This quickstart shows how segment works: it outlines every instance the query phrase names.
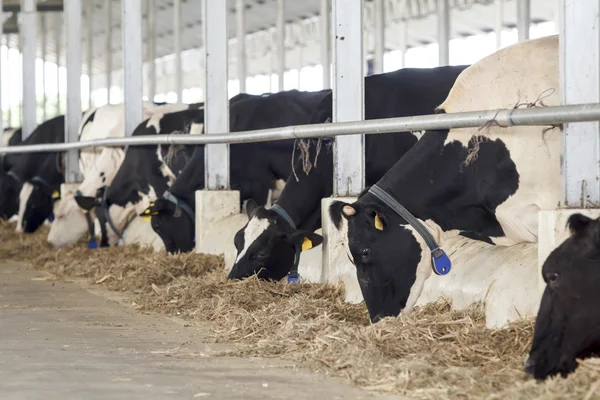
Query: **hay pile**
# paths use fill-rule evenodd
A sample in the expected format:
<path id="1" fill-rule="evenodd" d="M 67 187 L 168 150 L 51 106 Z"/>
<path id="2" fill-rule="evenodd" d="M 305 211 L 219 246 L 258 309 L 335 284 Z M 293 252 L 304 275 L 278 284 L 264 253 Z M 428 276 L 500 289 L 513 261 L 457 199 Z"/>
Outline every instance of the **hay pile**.
<path id="1" fill-rule="evenodd" d="M 529 399 L 600 398 L 600 360 L 588 360 L 567 379 L 554 378 L 540 385 L 524 375 L 522 368 L 532 337 L 533 321 L 524 321 L 502 330 L 485 329 L 481 307 L 474 307 L 465 311 L 451 311 L 448 303 L 441 302 L 417 309 L 408 315 L 387 319 L 375 325 L 370 324 L 364 305 L 354 305 L 343 302 L 343 288 L 324 285 L 287 285 L 283 283 L 269 283 L 251 279 L 241 282 L 226 282 L 221 258 L 195 254 L 170 256 L 158 254 L 133 246 L 89 251 L 82 245 L 60 250 L 50 249 L 45 243 L 46 231 L 26 236 L 15 235 L 13 225 L 1 224 L 0 229 L 0 256 L 30 260 L 36 266 L 60 276 L 84 278 L 110 289 L 136 293 L 135 302 L 141 311 L 162 313 L 202 322 L 210 322 L 214 341 L 237 343 L 236 350 L 221 354 L 226 355 L 277 357 L 295 361 L 298 365 L 343 378 L 365 389 L 386 391 L 420 399 L 466 398 L 473 399 Z"/>

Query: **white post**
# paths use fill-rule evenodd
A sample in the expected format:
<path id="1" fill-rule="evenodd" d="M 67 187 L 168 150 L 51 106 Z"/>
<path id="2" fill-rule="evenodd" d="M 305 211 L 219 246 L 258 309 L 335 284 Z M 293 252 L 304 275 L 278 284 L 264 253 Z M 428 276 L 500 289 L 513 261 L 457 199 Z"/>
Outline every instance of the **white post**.
<path id="1" fill-rule="evenodd" d="M 56 63 L 57 67 L 56 72 L 57 73 L 56 80 L 57 93 L 56 94 L 56 114 L 57 116 L 61 114 L 61 106 L 60 83 L 60 64 L 62 45 L 62 35 L 63 31 L 62 24 L 62 13 L 56 13 L 56 20 L 55 29 L 56 27 L 55 36 L 55 45 Z"/>
<path id="2" fill-rule="evenodd" d="M 110 104 L 111 102 L 112 73 L 112 0 L 105 0 L 105 68 L 105 80 L 107 91 L 107 103 Z"/>
<path id="3" fill-rule="evenodd" d="M 285 56 L 285 4 L 284 0 L 277 0 L 277 14 L 276 25 L 277 55 L 277 70 L 279 79 L 278 80 L 278 87 L 279 91 L 284 91 Z"/>
<path id="4" fill-rule="evenodd" d="M 41 51 L 42 67 L 42 121 L 45 121 L 47 118 L 47 85 L 46 72 L 47 50 L 47 46 L 48 42 L 47 37 L 47 21 L 46 14 L 42 13 L 40 16 L 41 19 L 40 22 L 42 34 L 42 47 Z"/>
<path id="5" fill-rule="evenodd" d="M 205 105 L 205 134 L 224 133 L 229 131 L 229 106 L 227 86 L 228 74 L 227 5 L 223 0 L 204 0 L 204 35 L 206 100 Z M 205 185 L 207 189 L 212 190 L 229 189 L 229 144 L 213 144 L 205 146 L 206 155 L 205 160 Z"/>
<path id="6" fill-rule="evenodd" d="M 156 92 L 156 65 L 155 61 L 156 55 L 156 36 L 155 32 L 156 22 L 156 0 L 148 0 L 147 35 L 147 61 L 149 65 L 148 72 L 149 70 L 149 75 L 148 82 L 149 80 L 148 100 L 153 103 Z"/>
<path id="7" fill-rule="evenodd" d="M 23 139 L 30 135 L 35 128 L 37 120 L 36 81 L 36 70 L 35 66 L 36 54 L 37 16 L 36 0 L 21 0 L 21 7 L 19 31 L 22 39 L 22 135 Z"/>
<path id="8" fill-rule="evenodd" d="M 321 61 L 323 68 L 322 72 L 323 76 L 323 88 L 327 89 L 331 88 L 331 46 L 332 42 L 331 29 L 331 0 L 321 0 L 320 29 L 320 37 L 321 43 L 320 47 L 321 51 Z"/>
<path id="9" fill-rule="evenodd" d="M 142 23 L 141 0 L 128 0 L 122 2 L 122 9 L 121 7 L 123 62 L 124 104 L 125 116 L 125 132 L 126 136 L 130 136 L 143 119 L 142 106 Z"/>
<path id="10" fill-rule="evenodd" d="M 530 0 L 519 0 L 516 2 L 517 6 L 517 19 L 518 41 L 520 42 L 529 39 L 529 32 L 531 17 L 531 4 Z M 594 2 L 594 0 L 590 2 L 586 1 L 584 3 L 586 4 Z"/>
<path id="11" fill-rule="evenodd" d="M 600 103 L 600 33 L 599 27 L 600 0 L 583 1 L 577 0 L 564 0 L 562 14 L 560 32 L 560 67 L 562 87 L 560 91 L 562 104 Z M 585 208 L 590 207 L 600 207 L 600 122 L 588 122 L 564 125 L 563 172 L 565 200 L 564 206 Z"/>
<path id="12" fill-rule="evenodd" d="M 182 93 L 183 89 L 182 76 L 182 70 L 181 53 L 182 49 L 181 42 L 181 0 L 174 0 L 173 7 L 174 20 L 173 21 L 174 41 L 175 63 L 175 70 L 176 86 L 175 90 L 177 97 L 177 102 L 180 103 L 182 102 Z"/>
<path id="13" fill-rule="evenodd" d="M 496 21 L 495 33 L 496 35 L 496 49 L 499 50 L 502 46 L 502 40 L 501 35 L 504 25 L 504 0 L 496 0 L 497 4 Z"/>
<path id="14" fill-rule="evenodd" d="M 0 133 L 4 134 L 3 133 L 4 129 L 4 118 L 2 106 L 2 90 L 3 86 L 2 81 L 2 65 L 4 60 L 0 59 Z M 0 17 L 0 44 L 2 44 L 2 38 L 4 35 L 3 27 L 3 23 L 4 19 Z M 0 16 L 3 12 L 3 0 L 0 0 Z M 10 119 L 7 125 L 10 126 Z M 7 55 L 8 53 L 8 45 L 7 47 Z M 0 142 L 0 146 L 3 144 Z"/>
<path id="15" fill-rule="evenodd" d="M 385 38 L 385 4 L 384 0 L 374 0 L 375 38 L 374 65 L 374 73 L 379 74 L 383 73 L 384 66 Z"/>
<path id="16" fill-rule="evenodd" d="M 65 124 L 65 142 L 77 142 L 82 113 L 81 98 L 82 49 L 82 5 L 81 0 L 66 0 L 64 4 L 65 8 L 64 10 L 66 23 L 66 42 L 67 94 Z M 72 183 L 81 182 L 82 178 L 80 175 L 78 158 L 79 154 L 78 150 L 69 150 L 66 155 L 65 176 L 65 183 Z"/>
<path id="17" fill-rule="evenodd" d="M 237 38 L 237 74 L 239 82 L 239 89 L 240 93 L 246 93 L 247 66 L 245 36 L 245 0 L 237 0 L 236 7 L 236 16 Z"/>
<path id="18" fill-rule="evenodd" d="M 12 60 L 9 44 L 9 34 L 5 35 L 5 43 L 7 50 L 7 55 L 6 60 L 7 64 L 6 73 L 7 77 L 12 75 L 12 68 L 9 67 L 15 64 Z M 12 119 L 12 100 L 13 96 L 9 96 L 6 100 L 8 107 L 8 126 L 13 126 Z"/>
<path id="19" fill-rule="evenodd" d="M 410 11 L 409 7 L 408 0 L 400 0 L 400 8 L 402 15 L 399 28 L 400 30 L 400 47 L 401 55 L 400 64 L 400 68 L 404 68 L 406 61 L 406 54 L 408 46 L 408 30 L 410 15 Z"/>
<path id="20" fill-rule="evenodd" d="M 333 122 L 359 121 L 364 119 L 363 30 L 363 0 L 333 0 L 334 54 L 333 60 L 334 80 L 333 103 Z M 341 196 L 354 196 L 359 194 L 364 187 L 364 135 L 336 136 L 334 148 L 334 194 Z"/>
<path id="21" fill-rule="evenodd" d="M 437 14 L 438 28 L 439 59 L 439 65 L 444 66 L 449 65 L 449 51 L 450 29 L 450 15 L 449 0 L 438 0 Z"/>
<path id="22" fill-rule="evenodd" d="M 94 2 L 88 0 L 86 3 L 87 31 L 87 74 L 89 78 L 88 87 L 88 108 L 91 109 L 92 107 L 92 90 L 93 60 L 93 22 Z"/>

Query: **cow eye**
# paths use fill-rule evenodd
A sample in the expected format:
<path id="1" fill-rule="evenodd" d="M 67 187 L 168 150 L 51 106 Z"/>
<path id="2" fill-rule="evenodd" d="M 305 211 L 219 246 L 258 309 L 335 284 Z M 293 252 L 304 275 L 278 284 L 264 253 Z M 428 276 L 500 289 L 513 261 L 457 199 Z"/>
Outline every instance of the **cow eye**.
<path id="1" fill-rule="evenodd" d="M 365 263 L 370 261 L 371 250 L 369 248 L 365 248 L 361 250 L 360 255 L 362 261 L 365 262 Z"/>
<path id="2" fill-rule="evenodd" d="M 548 273 L 545 275 L 546 281 L 548 284 L 554 284 L 558 281 L 559 277 L 559 274 L 554 272 L 550 273 Z"/>

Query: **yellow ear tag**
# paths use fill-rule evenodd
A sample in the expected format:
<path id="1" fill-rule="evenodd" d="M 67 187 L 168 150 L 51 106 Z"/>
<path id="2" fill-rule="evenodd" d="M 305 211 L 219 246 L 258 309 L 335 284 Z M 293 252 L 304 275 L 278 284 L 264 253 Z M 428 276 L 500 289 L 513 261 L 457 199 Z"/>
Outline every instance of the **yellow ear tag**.
<path id="1" fill-rule="evenodd" d="M 303 242 L 302 245 L 302 251 L 304 251 L 312 248 L 313 247 L 312 242 L 311 240 L 305 237 Z"/>
<path id="2" fill-rule="evenodd" d="M 56 190 L 54 191 L 53 191 L 52 195 L 52 199 L 56 199 L 60 198 L 60 192 Z"/>
<path id="3" fill-rule="evenodd" d="M 378 230 L 383 231 L 383 223 L 379 215 L 377 214 L 376 213 L 375 220 L 375 228 Z"/>
<path id="4" fill-rule="evenodd" d="M 151 216 L 149 215 L 145 215 L 141 217 L 143 222 L 149 222 L 151 220 Z"/>

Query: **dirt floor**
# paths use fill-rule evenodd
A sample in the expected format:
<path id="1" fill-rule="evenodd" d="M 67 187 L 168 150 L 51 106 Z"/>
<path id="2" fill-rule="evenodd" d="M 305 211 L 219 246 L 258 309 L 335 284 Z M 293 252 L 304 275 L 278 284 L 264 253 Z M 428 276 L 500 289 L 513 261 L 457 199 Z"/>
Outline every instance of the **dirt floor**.
<path id="1" fill-rule="evenodd" d="M 538 384 L 523 373 L 523 363 L 530 345 L 533 329 L 533 320 L 524 320 L 506 329 L 492 330 L 485 329 L 482 310 L 477 306 L 465 311 L 451 311 L 449 305 L 443 301 L 414 311 L 398 318 L 389 318 L 375 325 L 370 324 L 363 304 L 355 305 L 343 303 L 343 288 L 324 285 L 288 285 L 284 283 L 267 283 L 252 279 L 241 282 L 226 282 L 221 258 L 197 254 L 170 256 L 131 246 L 89 251 L 82 245 L 60 250 L 48 248 L 43 231 L 29 236 L 16 235 L 8 224 L 0 225 L 0 258 L 29 261 L 36 268 L 53 273 L 59 280 L 82 279 L 93 288 L 109 289 L 127 297 L 127 305 L 138 314 L 160 314 L 178 318 L 203 330 L 202 344 L 208 340 L 226 347 L 213 347 L 208 354 L 212 357 L 239 357 L 240 362 L 246 362 L 249 356 L 285 360 L 296 366 L 343 379 L 357 387 L 371 391 L 381 391 L 418 399 L 600 399 L 600 362 L 596 359 L 582 362 L 578 371 L 567 379 L 556 378 Z"/>

